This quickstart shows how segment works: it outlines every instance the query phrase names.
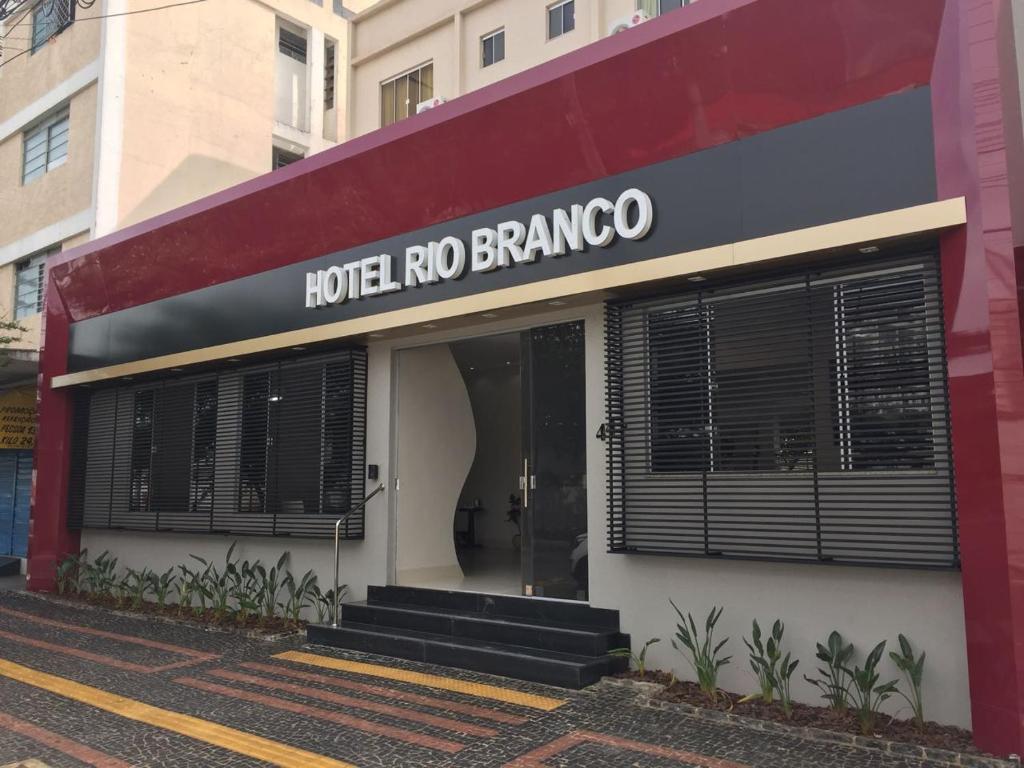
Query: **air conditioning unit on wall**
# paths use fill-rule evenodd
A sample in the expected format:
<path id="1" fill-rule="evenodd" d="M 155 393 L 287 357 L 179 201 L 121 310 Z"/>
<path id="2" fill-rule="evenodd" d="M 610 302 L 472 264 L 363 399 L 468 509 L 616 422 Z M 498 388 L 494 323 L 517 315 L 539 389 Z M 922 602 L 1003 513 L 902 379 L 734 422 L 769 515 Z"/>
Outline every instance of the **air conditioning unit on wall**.
<path id="1" fill-rule="evenodd" d="M 636 26 L 650 19 L 650 15 L 646 11 L 638 10 L 629 16 L 620 19 L 612 23 L 609 27 L 609 35 L 613 35 Z"/>
<path id="2" fill-rule="evenodd" d="M 416 107 L 416 113 L 419 114 L 446 102 L 448 100 L 444 97 L 436 97 L 419 102 Z"/>

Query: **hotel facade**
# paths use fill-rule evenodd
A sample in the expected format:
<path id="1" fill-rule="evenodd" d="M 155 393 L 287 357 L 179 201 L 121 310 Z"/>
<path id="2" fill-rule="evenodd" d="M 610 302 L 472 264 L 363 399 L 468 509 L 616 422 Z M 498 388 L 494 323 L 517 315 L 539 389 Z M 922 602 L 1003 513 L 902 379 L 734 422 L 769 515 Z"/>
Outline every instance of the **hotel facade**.
<path id="1" fill-rule="evenodd" d="M 835 0 L 703 0 L 443 102 L 420 57 L 361 91 L 358 55 L 350 59 L 351 99 L 376 91 L 380 127 L 283 169 L 54 256 L 47 279 L 28 587 L 52 589 L 56 563 L 69 552 L 110 550 L 125 566 L 167 568 L 196 554 L 219 559 L 234 540 L 246 558 L 273 561 L 287 549 L 295 570 L 314 569 L 325 588 L 333 577 L 335 521 L 342 517 L 341 578 L 356 601 L 339 626 L 310 630 L 318 641 L 440 660 L 441 641 L 385 621 L 384 594 L 514 606 L 600 623 L 612 616 L 636 644 L 674 633 L 674 603 L 700 617 L 717 605 L 736 657 L 720 683 L 729 690 L 755 687 L 739 649 L 752 620 L 785 620 L 788 643 L 806 673 L 814 667 L 814 644 L 836 629 L 862 650 L 903 633 L 928 654 L 925 694 L 930 718 L 973 728 L 979 747 L 1002 755 L 1024 751 L 1024 601 L 1021 588 L 1023 391 L 1019 268 L 1023 137 L 1012 8 L 999 0 Z M 538 6 L 542 39 L 555 40 L 576 24 L 576 2 Z M 486 669 L 487 649 L 456 638 L 453 660 Z M 652 653 L 652 666 L 684 668 L 666 641 Z M 494 30 L 480 30 L 481 61 L 498 56 Z M 353 23 L 357 51 L 362 28 L 394 2 Z M 813 703 L 817 691 L 801 682 L 795 696 Z"/>

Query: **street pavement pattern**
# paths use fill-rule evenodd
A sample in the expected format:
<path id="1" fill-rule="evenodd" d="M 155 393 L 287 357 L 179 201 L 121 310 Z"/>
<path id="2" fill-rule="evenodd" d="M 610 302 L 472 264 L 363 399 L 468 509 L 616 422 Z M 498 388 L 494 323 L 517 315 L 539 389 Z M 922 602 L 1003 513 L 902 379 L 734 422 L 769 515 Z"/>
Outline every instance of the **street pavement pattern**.
<path id="1" fill-rule="evenodd" d="M 533 768 L 639 766 L 651 768 L 926 768 L 927 762 L 839 744 L 829 744 L 641 707 L 628 689 L 601 685 L 577 692 L 372 655 L 302 645 L 300 639 L 275 643 L 91 608 L 58 603 L 22 593 L 0 592 L 0 765 L 21 762 L 52 767 L 221 766 L 228 768 L 274 765 L 298 768 L 425 766 Z"/>

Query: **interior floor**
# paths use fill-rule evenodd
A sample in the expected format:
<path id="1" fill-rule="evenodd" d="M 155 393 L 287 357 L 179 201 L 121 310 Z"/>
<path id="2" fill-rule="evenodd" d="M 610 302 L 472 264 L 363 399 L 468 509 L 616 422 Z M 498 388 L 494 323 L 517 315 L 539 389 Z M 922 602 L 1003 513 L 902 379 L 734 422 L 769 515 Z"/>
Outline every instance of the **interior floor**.
<path id="1" fill-rule="evenodd" d="M 495 594 L 520 595 L 522 591 L 520 564 L 520 553 L 513 550 L 482 547 L 460 548 L 458 552 L 459 561 L 463 572 L 461 577 L 439 577 L 435 579 L 420 579 L 414 586 L 435 589 L 467 591 Z"/>

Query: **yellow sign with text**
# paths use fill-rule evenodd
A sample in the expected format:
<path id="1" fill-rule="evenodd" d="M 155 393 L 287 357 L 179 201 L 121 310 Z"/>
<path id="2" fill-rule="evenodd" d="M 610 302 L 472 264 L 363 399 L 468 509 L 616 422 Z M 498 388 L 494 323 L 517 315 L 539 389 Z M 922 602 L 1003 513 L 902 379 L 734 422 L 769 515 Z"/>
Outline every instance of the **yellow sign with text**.
<path id="1" fill-rule="evenodd" d="M 0 393 L 0 449 L 34 449 L 36 425 L 36 393 L 34 388 L 26 387 Z"/>

